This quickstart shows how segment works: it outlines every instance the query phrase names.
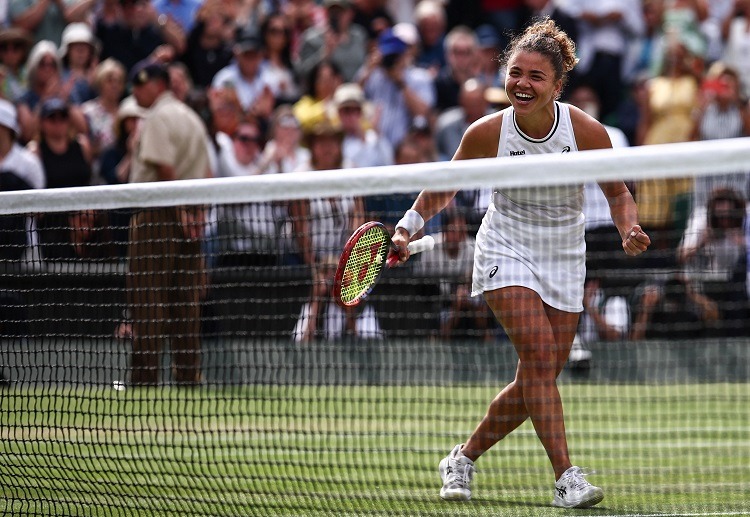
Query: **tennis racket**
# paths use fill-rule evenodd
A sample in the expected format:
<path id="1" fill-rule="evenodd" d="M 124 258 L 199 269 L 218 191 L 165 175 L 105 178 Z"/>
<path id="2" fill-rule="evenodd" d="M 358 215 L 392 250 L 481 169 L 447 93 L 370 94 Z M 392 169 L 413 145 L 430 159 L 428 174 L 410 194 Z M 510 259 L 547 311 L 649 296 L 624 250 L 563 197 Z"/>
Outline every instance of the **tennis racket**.
<path id="1" fill-rule="evenodd" d="M 343 307 L 355 307 L 372 291 L 384 269 L 392 267 L 398 263 L 399 259 L 398 254 L 392 244 L 391 237 L 383 224 L 378 222 L 367 222 L 358 228 L 348 240 L 345 246 L 338 264 L 334 280 L 333 296 L 337 304 Z M 419 253 L 423 251 L 431 250 L 434 246 L 434 240 L 432 236 L 426 236 L 408 244 L 408 248 L 411 254 Z"/>

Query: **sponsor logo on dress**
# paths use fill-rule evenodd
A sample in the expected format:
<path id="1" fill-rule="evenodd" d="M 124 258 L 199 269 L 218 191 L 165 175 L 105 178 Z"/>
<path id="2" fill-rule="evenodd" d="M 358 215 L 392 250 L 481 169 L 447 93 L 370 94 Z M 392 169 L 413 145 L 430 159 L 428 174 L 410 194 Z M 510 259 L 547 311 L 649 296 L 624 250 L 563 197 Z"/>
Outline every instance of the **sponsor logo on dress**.
<path id="1" fill-rule="evenodd" d="M 570 146 L 566 146 L 562 149 L 562 153 L 569 153 L 571 150 Z"/>
<path id="2" fill-rule="evenodd" d="M 490 272 L 489 274 L 489 278 L 493 278 L 496 274 L 498 271 L 498 266 L 494 266 Z"/>
<path id="3" fill-rule="evenodd" d="M 515 156 L 526 155 L 525 150 L 515 151 L 510 150 L 510 156 Z"/>

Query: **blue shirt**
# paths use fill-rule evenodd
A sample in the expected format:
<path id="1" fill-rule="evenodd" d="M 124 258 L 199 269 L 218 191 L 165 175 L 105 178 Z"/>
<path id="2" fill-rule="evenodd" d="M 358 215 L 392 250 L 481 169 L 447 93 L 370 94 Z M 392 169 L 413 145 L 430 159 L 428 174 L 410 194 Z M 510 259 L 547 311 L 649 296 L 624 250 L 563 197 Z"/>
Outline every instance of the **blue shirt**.
<path id="1" fill-rule="evenodd" d="M 164 14 L 174 19 L 183 29 L 186 33 L 191 30 L 195 22 L 195 16 L 201 5 L 200 0 L 153 0 L 153 6 L 160 15 Z"/>

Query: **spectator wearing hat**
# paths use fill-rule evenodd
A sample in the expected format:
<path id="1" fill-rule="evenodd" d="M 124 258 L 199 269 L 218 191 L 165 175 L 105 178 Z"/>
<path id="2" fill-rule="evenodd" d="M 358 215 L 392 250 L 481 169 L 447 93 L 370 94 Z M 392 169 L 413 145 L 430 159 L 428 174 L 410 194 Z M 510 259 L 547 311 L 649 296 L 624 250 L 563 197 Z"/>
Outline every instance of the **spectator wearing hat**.
<path id="1" fill-rule="evenodd" d="M 372 101 L 381 112 L 377 129 L 391 144 L 395 148 L 408 131 L 414 118 L 420 116 L 430 120 L 436 97 L 432 77 L 427 70 L 414 66 L 409 62 L 408 45 L 389 30 L 385 30 L 378 39 L 378 44 L 371 54 L 366 65 L 359 74 L 359 81 L 363 86 L 366 97 Z"/>
<path id="2" fill-rule="evenodd" d="M 208 87 L 219 70 L 229 65 L 233 57 L 232 44 L 235 34 L 235 21 L 225 13 L 223 0 L 206 0 L 196 14 L 196 20 L 187 36 L 186 50 L 181 59 L 186 65 L 195 85 L 200 88 Z"/>
<path id="3" fill-rule="evenodd" d="M 45 188 L 45 181 L 43 169 L 38 157 L 18 144 L 16 138 L 19 129 L 17 121 L 15 107 L 8 100 L 0 99 L 0 192 Z M 0 217 L 0 270 L 20 260 L 27 248 L 36 244 L 35 224 L 33 217 L 22 215 Z M 0 334 L 4 336 L 25 334 L 28 330 L 27 315 L 19 293 L 15 292 L 10 286 L 4 286 L 0 299 Z M 8 377 L 0 369 L 0 385 L 7 385 Z"/>
<path id="4" fill-rule="evenodd" d="M 20 142 L 29 142 L 37 133 L 39 126 L 39 109 L 43 101 L 55 97 L 60 99 L 67 100 L 71 89 L 62 81 L 61 76 L 62 65 L 59 58 L 56 45 L 50 41 L 39 41 L 31 50 L 27 64 L 28 89 L 16 100 L 20 130 L 19 137 Z M 86 130 L 85 120 L 79 109 L 68 109 L 68 114 L 72 129 L 80 133 Z"/>
<path id="5" fill-rule="evenodd" d="M 135 212 L 131 219 L 127 287 L 132 326 L 131 380 L 133 384 L 156 384 L 159 379 L 159 353 L 168 341 L 171 348 L 173 382 L 180 384 L 196 384 L 201 382 L 200 359 L 200 301 L 207 288 L 201 242 L 205 217 L 202 207 L 167 207 Z M 169 73 L 164 65 L 153 62 L 139 64 L 132 72 L 133 95 L 140 106 L 150 110 L 139 130 L 129 179 L 131 183 L 205 178 L 210 175 L 207 131 L 202 120 L 191 108 L 175 98 L 169 88 Z"/>
<path id="6" fill-rule="evenodd" d="M 59 97 L 51 97 L 42 102 L 39 112 L 39 127 L 38 136 L 28 144 L 28 148 L 37 154 L 43 165 L 47 188 L 63 188 L 88 186 L 92 184 L 92 157 L 88 137 L 84 134 L 73 130 L 70 118 L 70 105 Z M 75 214 L 62 214 L 46 213 L 39 217 L 39 236 L 42 256 L 49 260 L 69 259 L 79 256 L 75 243 L 80 243 L 77 223 L 81 221 L 75 218 Z"/>
<path id="7" fill-rule="evenodd" d="M 335 64 L 340 71 L 344 81 L 352 81 L 367 56 L 368 37 L 366 32 L 361 26 L 352 24 L 354 12 L 349 0 L 324 0 L 323 4 L 326 8 L 328 16 L 328 23 L 324 28 L 312 27 L 303 33 L 298 56 L 294 66 L 298 76 L 305 77 L 319 63 L 324 60 L 329 60 Z"/>
<path id="8" fill-rule="evenodd" d="M 84 21 L 94 4 L 94 0 L 8 0 L 8 16 L 11 25 L 25 30 L 32 34 L 34 41 L 50 40 L 56 45 L 60 45 L 62 34 L 66 26 L 71 23 Z"/>
<path id="9" fill-rule="evenodd" d="M 30 33 L 22 28 L 10 27 L 0 30 L 0 64 L 5 68 L 5 73 L 1 83 L 0 95 L 5 99 L 14 102 L 23 94 L 26 88 L 25 64 L 32 44 L 32 39 Z"/>
<path id="10" fill-rule="evenodd" d="M 382 137 L 370 126 L 368 121 L 374 119 L 373 107 L 366 101 L 363 89 L 357 83 L 346 83 L 339 86 L 334 93 L 333 100 L 336 116 L 330 118 L 340 121 L 341 127 L 344 133 L 343 146 L 343 157 L 353 167 L 369 167 L 389 165 L 393 164 L 393 149 L 390 143 Z"/>
<path id="11" fill-rule="evenodd" d="M 445 39 L 445 46 L 446 64 L 439 72 L 434 81 L 437 98 L 435 106 L 439 113 L 458 105 L 459 92 L 463 84 L 468 80 L 476 77 L 479 72 L 479 58 L 477 37 L 471 29 L 465 26 L 457 26 L 448 33 Z"/>
<path id="12" fill-rule="evenodd" d="M 96 94 L 93 85 L 94 70 L 98 62 L 98 44 L 89 25 L 82 23 L 72 23 L 66 27 L 63 32 L 59 55 L 62 65 L 62 79 L 69 84 L 70 91 L 69 100 L 72 104 L 81 104 L 93 98 Z"/>
<path id="13" fill-rule="evenodd" d="M 186 47 L 186 35 L 179 25 L 167 16 L 161 18 L 148 0 L 119 0 L 121 17 L 112 20 L 102 17 L 96 19 L 94 31 L 96 38 L 101 44 L 101 59 L 112 57 L 119 60 L 129 72 L 139 61 L 160 56 L 171 58 L 175 55 L 182 55 Z"/>
<path id="14" fill-rule="evenodd" d="M 216 74 L 212 81 L 212 88 L 224 88 L 229 87 L 235 89 L 243 109 L 254 116 L 265 119 L 269 117 L 274 107 L 276 94 L 273 90 L 270 80 L 265 73 L 265 69 L 262 65 L 263 55 L 263 44 L 259 33 L 254 29 L 244 29 L 239 31 L 233 48 L 234 58 L 232 62 Z"/>

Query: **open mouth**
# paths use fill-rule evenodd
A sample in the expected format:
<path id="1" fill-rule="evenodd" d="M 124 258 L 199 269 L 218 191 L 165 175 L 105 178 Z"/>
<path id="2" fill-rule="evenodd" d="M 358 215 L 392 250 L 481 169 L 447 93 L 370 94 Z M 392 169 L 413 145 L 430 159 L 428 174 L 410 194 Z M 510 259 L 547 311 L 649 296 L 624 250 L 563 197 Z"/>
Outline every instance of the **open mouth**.
<path id="1" fill-rule="evenodd" d="M 531 94 L 516 92 L 514 95 L 517 100 L 522 103 L 527 103 L 533 100 L 534 98 Z"/>

